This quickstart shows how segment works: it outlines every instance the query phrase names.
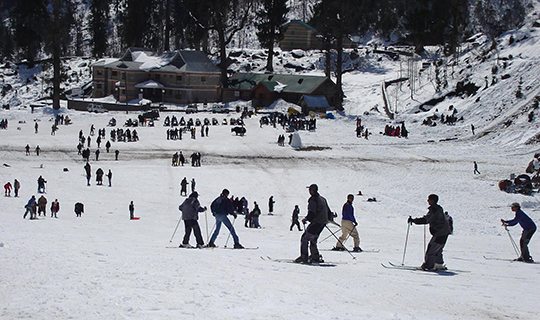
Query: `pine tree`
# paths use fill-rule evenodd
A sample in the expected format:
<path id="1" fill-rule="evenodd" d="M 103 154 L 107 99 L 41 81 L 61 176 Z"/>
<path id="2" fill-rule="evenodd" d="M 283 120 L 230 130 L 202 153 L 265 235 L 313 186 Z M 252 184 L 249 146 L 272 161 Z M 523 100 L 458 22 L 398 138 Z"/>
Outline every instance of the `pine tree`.
<path id="1" fill-rule="evenodd" d="M 92 49 L 92 56 L 100 58 L 104 56 L 107 50 L 107 46 L 108 4 L 109 0 L 91 0 L 90 5 L 90 31 L 92 35 L 91 41 Z"/>
<path id="2" fill-rule="evenodd" d="M 11 18 L 14 31 L 14 35 L 16 47 L 22 49 L 24 55 L 30 65 L 32 65 L 41 46 L 44 41 L 44 35 L 47 13 L 45 0 L 18 0 L 14 8 L 11 13 Z"/>
<path id="3" fill-rule="evenodd" d="M 287 21 L 286 16 L 289 11 L 286 0 L 263 0 L 263 7 L 256 13 L 259 20 L 256 24 L 258 30 L 257 35 L 261 46 L 268 49 L 268 56 L 266 69 L 271 72 L 273 71 L 274 44 L 284 38 L 280 27 Z"/>

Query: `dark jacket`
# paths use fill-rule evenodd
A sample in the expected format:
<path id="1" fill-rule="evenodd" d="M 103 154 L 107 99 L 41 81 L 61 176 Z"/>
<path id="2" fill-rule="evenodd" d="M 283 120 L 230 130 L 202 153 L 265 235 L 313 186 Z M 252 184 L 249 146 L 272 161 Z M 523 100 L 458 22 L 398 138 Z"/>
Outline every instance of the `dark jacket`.
<path id="1" fill-rule="evenodd" d="M 316 193 L 310 197 L 308 201 L 308 213 L 305 219 L 310 222 L 320 224 L 324 226 L 328 223 L 328 212 L 331 211 L 327 203 L 326 199 L 321 196 L 317 193 Z"/>
<path id="2" fill-rule="evenodd" d="M 204 210 L 205 209 L 200 206 L 200 203 L 197 198 L 193 197 L 188 197 L 179 207 L 179 209 L 182 213 L 182 219 L 185 220 L 198 220 L 198 212 L 203 212 Z"/>
<path id="3" fill-rule="evenodd" d="M 533 221 L 533 220 L 520 209 L 516 211 L 516 213 L 515 218 L 511 220 L 507 221 L 505 221 L 509 226 L 513 226 L 519 223 L 521 227 L 525 230 L 536 230 L 537 228 L 536 224 Z"/>
<path id="4" fill-rule="evenodd" d="M 431 234 L 436 237 L 442 236 L 446 236 L 450 234 L 450 229 L 448 221 L 441 206 L 437 204 L 432 204 L 428 209 L 428 213 L 424 216 L 420 218 L 413 219 L 413 223 L 418 224 L 429 224 L 429 229 Z"/>
<path id="5" fill-rule="evenodd" d="M 232 202 L 229 198 L 222 196 L 220 196 L 213 201 L 211 205 L 211 210 L 214 215 L 219 214 L 223 215 L 232 214 L 234 215 L 234 207 Z"/>

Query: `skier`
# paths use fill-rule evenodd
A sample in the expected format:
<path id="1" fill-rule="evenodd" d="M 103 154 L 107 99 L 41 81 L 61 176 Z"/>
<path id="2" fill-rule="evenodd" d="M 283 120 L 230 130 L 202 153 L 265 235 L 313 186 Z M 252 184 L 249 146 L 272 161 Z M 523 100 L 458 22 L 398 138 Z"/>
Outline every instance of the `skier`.
<path id="1" fill-rule="evenodd" d="M 20 183 L 16 178 L 14 181 L 14 196 L 17 197 L 18 197 L 18 193 L 20 188 Z"/>
<path id="2" fill-rule="evenodd" d="M 318 186 L 312 183 L 309 187 L 309 192 L 311 196 L 308 201 L 308 215 L 301 221 L 305 224 L 308 220 L 310 223 L 304 232 L 301 238 L 301 255 L 294 261 L 298 263 L 324 262 L 321 255 L 319 253 L 317 246 L 317 241 L 320 234 L 328 222 L 328 215 L 331 211 L 325 198 L 318 193 Z M 311 252 L 311 256 L 308 256 L 308 245 Z"/>
<path id="3" fill-rule="evenodd" d="M 447 270 L 446 266 L 444 265 L 443 254 L 443 250 L 450 232 L 449 222 L 442 207 L 438 203 L 439 196 L 431 193 L 428 197 L 427 201 L 429 205 L 428 212 L 425 216 L 413 219 L 413 218 L 409 216 L 408 223 L 421 224 L 429 224 L 429 229 L 432 236 L 425 253 L 425 262 L 418 268 L 425 271 L 432 270 Z"/>
<path id="4" fill-rule="evenodd" d="M 179 207 L 179 209 L 182 213 L 182 219 L 184 220 L 185 230 L 185 234 L 182 243 L 179 247 L 192 247 L 189 243 L 192 229 L 193 230 L 196 240 L 198 248 L 203 247 L 204 243 L 201 233 L 200 227 L 198 223 L 198 213 L 206 211 L 206 207 L 201 207 L 198 198 L 198 193 L 194 191 L 190 195 Z"/>
<path id="5" fill-rule="evenodd" d="M 474 174 L 481 174 L 478 169 L 478 165 L 476 161 L 474 161 Z"/>
<path id="6" fill-rule="evenodd" d="M 234 211 L 233 205 L 230 199 L 228 198 L 229 192 L 227 189 L 223 189 L 221 195 L 212 202 L 211 207 L 212 212 L 216 219 L 216 224 L 214 232 L 211 237 L 208 247 L 217 247 L 214 243 L 219 233 L 222 222 L 228 228 L 233 238 L 234 242 L 234 249 L 243 249 L 244 247 L 239 243 L 239 239 L 237 235 L 233 226 L 227 216 L 229 214 L 233 215 L 236 220 L 237 215 Z"/>
<path id="7" fill-rule="evenodd" d="M 192 193 L 196 191 L 195 190 L 196 182 L 194 178 L 192 178 L 191 183 L 191 191 Z"/>
<path id="8" fill-rule="evenodd" d="M 36 135 L 38 133 L 38 129 L 39 127 L 37 122 L 35 122 L 35 127 L 34 125 L 35 131 Z"/>
<path id="9" fill-rule="evenodd" d="M 130 220 L 133 220 L 134 218 L 134 205 L 133 201 L 131 201 L 129 206 Z"/>
<path id="10" fill-rule="evenodd" d="M 91 165 L 87 162 L 84 167 L 86 174 L 87 182 L 87 186 L 90 186 L 91 172 Z"/>
<path id="11" fill-rule="evenodd" d="M 531 239 L 537 228 L 537 227 L 533 220 L 521 210 L 520 204 L 516 202 L 511 204 L 511 210 L 515 213 L 515 217 L 511 220 L 507 220 L 501 219 L 501 221 L 505 227 L 508 226 L 513 226 L 519 223 L 523 229 L 522 234 L 520 241 L 521 255 L 519 258 L 515 259 L 515 261 L 522 261 L 530 263 L 534 262 L 529 252 L 528 245 Z"/>
<path id="12" fill-rule="evenodd" d="M 359 245 L 360 241 L 357 229 L 356 230 L 357 223 L 354 214 L 354 208 L 352 204 L 354 200 L 354 195 L 350 194 L 347 197 L 347 202 L 343 205 L 342 214 L 342 219 L 341 224 L 342 234 L 337 242 L 336 246 L 331 250 L 338 251 L 342 251 L 346 249 L 343 245 L 346 239 L 350 236 L 353 238 L 354 243 L 353 252 L 361 252 L 362 250 Z"/>
<path id="13" fill-rule="evenodd" d="M 76 214 L 76 217 L 81 217 L 81 214 L 84 213 L 84 205 L 82 203 L 78 202 L 77 202 L 74 207 L 74 210 Z"/>
<path id="14" fill-rule="evenodd" d="M 46 209 L 47 199 L 42 195 L 38 200 L 37 205 L 38 203 L 38 216 L 41 216 L 42 211 L 45 218 L 46 216 Z"/>
<path id="15" fill-rule="evenodd" d="M 270 196 L 268 203 L 269 211 L 269 215 L 273 215 L 273 210 L 275 201 L 273 200 L 273 196 Z"/>
<path id="16" fill-rule="evenodd" d="M 301 226 L 300 228 L 299 215 L 300 211 L 298 205 L 295 205 L 295 207 L 292 214 L 292 222 L 290 227 L 290 231 L 292 231 L 293 227 L 296 225 L 298 229 L 298 231 L 302 231 Z"/>
<path id="17" fill-rule="evenodd" d="M 38 185 L 38 193 L 45 193 L 45 183 L 47 183 L 47 182 L 40 174 L 40 176 L 37 181 Z"/>
<path id="18" fill-rule="evenodd" d="M 96 179 L 97 185 L 102 185 L 102 182 L 104 173 L 102 169 L 100 168 L 98 168 L 96 172 Z"/>
<path id="19" fill-rule="evenodd" d="M 106 150 L 106 152 L 109 153 L 111 145 L 110 141 L 107 141 L 106 146 L 105 144 Z"/>
<path id="20" fill-rule="evenodd" d="M 254 208 L 251 213 L 252 218 L 253 222 L 253 227 L 256 228 L 261 228 L 261 227 L 259 223 L 259 216 L 261 215 L 261 211 L 257 203 L 258 202 L 254 202 Z"/>
<path id="21" fill-rule="evenodd" d="M 109 168 L 107 175 L 106 175 L 108 179 L 109 187 L 113 186 L 112 185 L 112 172 Z"/>
<path id="22" fill-rule="evenodd" d="M 5 196 L 9 197 L 11 192 L 12 186 L 10 182 L 7 182 L 4 186 L 5 192 Z"/>
<path id="23" fill-rule="evenodd" d="M 115 161 L 118 161 L 119 151 L 120 150 L 115 150 Z"/>
<path id="24" fill-rule="evenodd" d="M 181 195 L 187 196 L 187 186 L 188 184 L 187 179 L 188 178 L 184 177 L 180 184 L 181 185 L 181 189 L 180 194 Z"/>
<path id="25" fill-rule="evenodd" d="M 25 147 L 25 153 L 27 156 L 30 155 L 30 147 L 28 143 Z"/>
<path id="26" fill-rule="evenodd" d="M 55 200 L 51 205 L 51 217 L 57 218 L 57 212 L 59 211 L 60 207 L 58 200 L 59 199 L 55 199 Z"/>
<path id="27" fill-rule="evenodd" d="M 40 149 L 39 145 L 37 145 L 35 151 L 36 151 L 36 155 L 39 156 L 40 154 L 41 149 Z"/>
<path id="28" fill-rule="evenodd" d="M 35 219 L 36 207 L 36 202 L 35 195 L 32 195 L 32 196 L 28 201 L 26 205 L 25 204 L 26 211 L 23 216 L 23 218 L 24 220 L 29 212 L 30 214 L 30 219 Z"/>
<path id="29" fill-rule="evenodd" d="M 99 159 L 100 150 L 98 148 L 95 152 L 95 158 L 97 162 Z"/>

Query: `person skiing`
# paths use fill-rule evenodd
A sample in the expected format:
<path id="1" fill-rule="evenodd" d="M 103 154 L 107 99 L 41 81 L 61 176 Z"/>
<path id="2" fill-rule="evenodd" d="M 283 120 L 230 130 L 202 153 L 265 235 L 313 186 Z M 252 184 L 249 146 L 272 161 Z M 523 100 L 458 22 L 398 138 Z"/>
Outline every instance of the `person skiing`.
<path id="1" fill-rule="evenodd" d="M 433 270 L 447 270 L 446 266 L 444 265 L 443 254 L 443 250 L 450 232 L 449 222 L 442 207 L 438 203 L 439 197 L 435 194 L 429 194 L 427 201 L 429 205 L 428 212 L 425 216 L 413 219 L 410 215 L 408 219 L 408 223 L 421 224 L 429 224 L 429 230 L 432 235 L 425 253 L 425 262 L 418 268 L 426 271 Z"/>
<path id="2" fill-rule="evenodd" d="M 51 208 L 51 217 L 57 218 L 57 212 L 59 211 L 60 207 L 58 200 L 59 199 L 55 199 L 53 203 L 52 201 Z"/>
<path id="3" fill-rule="evenodd" d="M 293 227 L 296 225 L 298 229 L 298 231 L 302 231 L 301 226 L 300 228 L 299 215 L 300 211 L 298 205 L 295 205 L 295 207 L 292 214 L 292 222 L 290 227 L 290 231 L 292 231 Z"/>
<path id="4" fill-rule="evenodd" d="M 198 249 L 204 246 L 204 242 L 201 233 L 200 227 L 198 223 L 198 213 L 206 211 L 206 207 L 201 207 L 198 198 L 198 193 L 194 191 L 189 196 L 179 207 L 179 209 L 182 213 L 182 219 L 184 220 L 185 230 L 185 234 L 182 243 L 179 247 L 186 247 L 188 248 L 193 247 L 188 243 L 193 229 Z"/>
<path id="5" fill-rule="evenodd" d="M 14 181 L 14 197 L 18 197 L 20 195 L 18 194 L 20 187 L 20 183 L 16 178 Z"/>
<path id="6" fill-rule="evenodd" d="M 181 197 L 182 195 L 187 196 L 187 186 L 188 184 L 187 179 L 185 176 L 181 182 L 180 181 L 181 189 L 180 193 Z"/>
<path id="7" fill-rule="evenodd" d="M 228 198 L 229 192 L 227 189 L 223 189 L 223 190 L 219 197 L 214 200 L 211 205 L 211 210 L 216 220 L 216 224 L 214 232 L 211 237 L 207 247 L 216 247 L 215 242 L 218 235 L 222 224 L 224 224 L 229 230 L 233 238 L 234 242 L 234 249 L 241 249 L 245 248 L 239 243 L 239 238 L 236 233 L 234 227 L 231 223 L 227 216 L 229 214 L 233 215 L 236 220 L 237 215 L 234 211 L 233 205 L 230 199 Z"/>
<path id="8" fill-rule="evenodd" d="M 115 161 L 118 161 L 119 151 L 120 150 L 115 150 Z"/>
<path id="9" fill-rule="evenodd" d="M 41 213 L 43 213 L 43 216 L 46 217 L 46 209 L 47 199 L 42 195 L 38 200 L 37 205 L 38 203 L 38 216 L 41 216 Z"/>
<path id="10" fill-rule="evenodd" d="M 25 147 L 25 153 L 27 156 L 30 155 L 30 147 L 28 143 Z"/>
<path id="11" fill-rule="evenodd" d="M 478 169 L 478 165 L 476 161 L 473 161 L 474 167 L 474 174 L 481 174 Z"/>
<path id="12" fill-rule="evenodd" d="M 107 154 L 108 153 L 109 153 L 111 145 L 110 141 L 108 140 L 106 144 L 105 145 Z"/>
<path id="13" fill-rule="evenodd" d="M 530 263 L 534 262 L 529 252 L 528 245 L 533 235 L 536 231 L 537 227 L 533 220 L 526 214 L 522 211 L 519 203 L 516 202 L 511 204 L 511 210 L 515 213 L 515 217 L 511 220 L 507 220 L 501 219 L 502 224 L 506 227 L 509 226 L 513 226 L 519 223 L 523 229 L 520 241 L 521 256 L 514 261 L 521 261 Z"/>
<path id="14" fill-rule="evenodd" d="M 9 197 L 11 196 L 11 192 L 12 186 L 10 182 L 7 182 L 4 186 L 5 192 L 5 196 Z"/>
<path id="15" fill-rule="evenodd" d="M 195 192 L 196 182 L 194 178 L 192 178 L 191 183 L 191 191 L 192 193 Z"/>
<path id="16" fill-rule="evenodd" d="M 35 132 L 37 135 L 39 126 L 36 120 L 34 127 L 35 128 Z"/>
<path id="17" fill-rule="evenodd" d="M 350 194 L 347 196 L 347 200 L 342 209 L 342 219 L 341 224 L 342 234 L 338 240 L 336 246 L 331 250 L 338 251 L 343 251 L 346 249 L 343 245 L 346 239 L 350 236 L 353 238 L 354 243 L 353 252 L 361 252 L 362 250 L 359 245 L 360 241 L 357 229 L 356 230 L 357 223 L 354 214 L 354 208 L 352 204 L 354 200 L 354 195 Z"/>
<path id="18" fill-rule="evenodd" d="M 25 206 L 26 211 L 23 216 L 23 218 L 24 220 L 29 212 L 30 214 L 30 219 L 37 219 L 35 218 L 36 210 L 36 202 L 35 195 L 31 195 L 33 196 L 30 198 Z"/>
<path id="19" fill-rule="evenodd" d="M 41 149 L 38 144 L 35 149 L 36 155 L 39 156 L 40 154 Z"/>
<path id="20" fill-rule="evenodd" d="M 275 201 L 273 200 L 273 196 L 270 196 L 268 203 L 269 211 L 269 215 L 273 215 L 273 210 Z"/>
<path id="21" fill-rule="evenodd" d="M 38 193 L 45 193 L 45 183 L 47 183 L 47 181 L 40 175 L 37 181 L 38 185 Z"/>
<path id="22" fill-rule="evenodd" d="M 311 184 L 308 189 L 311 196 L 308 201 L 308 215 L 301 221 L 305 224 L 308 220 L 310 223 L 302 235 L 301 240 L 301 255 L 294 261 L 298 263 L 324 262 L 319 252 L 317 246 L 317 241 L 320 234 L 328 222 L 328 216 L 331 211 L 325 198 L 318 193 L 318 186 L 315 184 Z M 312 254 L 308 256 L 308 246 Z"/>
<path id="23" fill-rule="evenodd" d="M 134 204 L 132 200 L 129 205 L 130 220 L 133 220 L 134 218 Z"/>
<path id="24" fill-rule="evenodd" d="M 99 161 L 99 157 L 100 151 L 98 148 L 95 152 L 95 157 L 96 161 Z"/>

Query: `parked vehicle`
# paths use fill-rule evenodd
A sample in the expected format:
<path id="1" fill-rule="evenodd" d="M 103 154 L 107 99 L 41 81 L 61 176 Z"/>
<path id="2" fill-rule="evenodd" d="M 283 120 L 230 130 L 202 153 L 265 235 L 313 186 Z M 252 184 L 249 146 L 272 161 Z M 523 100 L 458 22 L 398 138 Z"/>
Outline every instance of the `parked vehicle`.
<path id="1" fill-rule="evenodd" d="M 231 111 L 223 105 L 219 104 L 214 104 L 212 107 L 212 113 L 227 113 L 227 114 Z"/>
<path id="2" fill-rule="evenodd" d="M 92 103 L 87 106 L 87 111 L 90 112 L 99 113 L 103 113 L 108 111 L 107 109 L 103 108 L 101 104 L 94 104 Z"/>

